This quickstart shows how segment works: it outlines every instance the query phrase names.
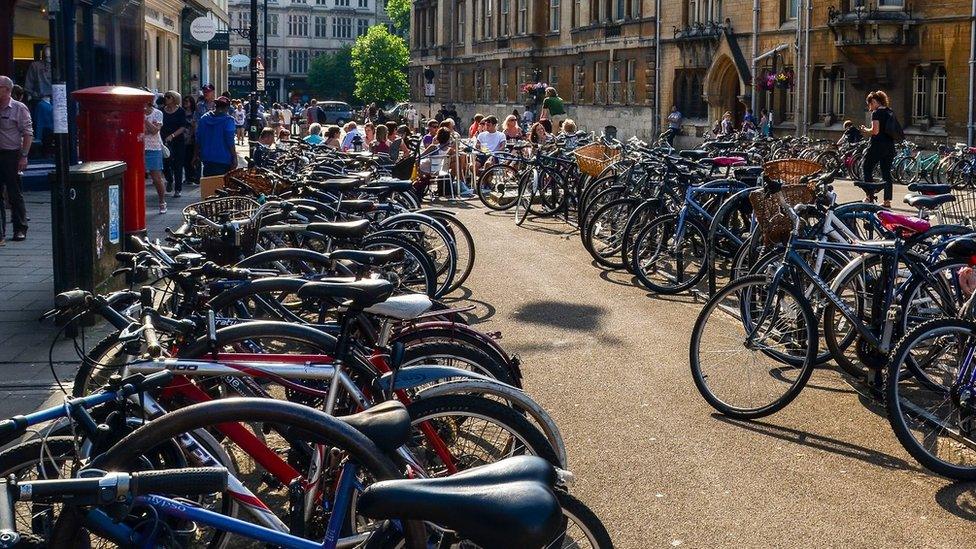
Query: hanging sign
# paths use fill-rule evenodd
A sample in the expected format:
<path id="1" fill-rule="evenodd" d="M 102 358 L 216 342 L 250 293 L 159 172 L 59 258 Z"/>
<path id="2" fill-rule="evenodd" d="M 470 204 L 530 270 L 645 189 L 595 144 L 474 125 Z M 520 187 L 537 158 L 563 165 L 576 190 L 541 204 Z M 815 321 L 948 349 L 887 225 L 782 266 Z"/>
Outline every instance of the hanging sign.
<path id="1" fill-rule="evenodd" d="M 196 40 L 203 42 L 207 42 L 216 36 L 216 21 L 206 16 L 200 16 L 193 20 L 190 27 L 191 36 Z"/>
<path id="2" fill-rule="evenodd" d="M 243 54 L 237 54 L 230 57 L 229 62 L 231 66 L 235 68 L 240 69 L 247 67 L 250 63 L 250 59 L 247 55 Z"/>

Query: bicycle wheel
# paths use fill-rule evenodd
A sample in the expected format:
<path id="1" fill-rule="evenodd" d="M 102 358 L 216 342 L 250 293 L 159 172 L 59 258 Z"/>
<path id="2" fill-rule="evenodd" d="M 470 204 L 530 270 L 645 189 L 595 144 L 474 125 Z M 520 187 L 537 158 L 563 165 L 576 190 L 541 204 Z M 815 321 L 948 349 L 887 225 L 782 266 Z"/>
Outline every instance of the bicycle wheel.
<path id="1" fill-rule="evenodd" d="M 628 271 L 632 273 L 632 269 L 631 252 L 637 237 L 643 229 L 659 215 L 660 211 L 660 201 L 656 200 L 646 200 L 636 207 L 633 211 L 625 226 L 621 246 L 621 255 L 624 266 Z"/>
<path id="2" fill-rule="evenodd" d="M 184 433 L 213 428 L 226 423 L 257 423 L 270 424 L 289 432 L 293 438 L 311 446 L 321 445 L 349 458 L 360 466 L 359 482 L 363 484 L 402 477 L 396 466 L 364 435 L 340 420 L 312 408 L 293 403 L 269 399 L 229 399 L 193 405 L 166 414 L 129 434 L 95 459 L 91 466 L 105 470 L 122 471 L 131 470 L 145 450 L 157 447 Z M 84 527 L 84 511 L 76 508 L 75 512 L 62 512 L 52 532 L 52 546 L 59 547 L 72 546 L 80 540 L 90 540 L 90 533 Z M 426 533 L 423 524 L 404 522 L 407 547 L 426 548 Z M 319 483 L 325 496 L 329 496 L 341 468 L 330 467 L 321 472 Z M 384 523 L 372 525 L 379 535 L 388 536 L 394 532 L 394 526 Z M 332 509 L 318 509 L 317 513 L 328 514 Z"/>
<path id="3" fill-rule="evenodd" d="M 640 202 L 635 198 L 623 198 L 607 203 L 594 213 L 590 222 L 587 226 L 587 236 L 584 240 L 584 247 L 594 260 L 602 266 L 612 269 L 618 269 L 624 266 L 622 259 L 623 234 L 631 215 Z"/>
<path id="4" fill-rule="evenodd" d="M 436 275 L 436 297 L 442 297 L 451 286 L 457 271 L 458 261 L 457 252 L 453 238 L 443 225 L 429 216 L 416 213 L 412 213 L 385 221 L 379 225 L 383 229 L 403 230 L 403 237 L 421 248 L 433 264 Z"/>
<path id="5" fill-rule="evenodd" d="M 407 447 L 430 476 L 445 476 L 477 466 L 496 462 L 515 455 L 536 455 L 559 467 L 560 462 L 548 439 L 519 412 L 494 400 L 473 395 L 445 395 L 415 401 L 407 406 L 415 430 Z"/>
<path id="6" fill-rule="evenodd" d="M 488 208 L 497 211 L 504 211 L 514 207 L 518 196 L 520 172 L 516 167 L 504 164 L 496 164 L 483 172 L 476 189 L 480 200 Z"/>
<path id="7" fill-rule="evenodd" d="M 81 461 L 76 454 L 76 449 L 73 437 L 62 437 L 58 436 L 28 441 L 11 447 L 0 453 L 0 471 L 5 479 L 12 477 L 19 482 L 45 479 L 72 478 L 81 466 Z M 17 531 L 22 534 L 30 533 L 49 541 L 54 524 L 61 511 L 61 505 L 48 505 L 35 503 L 15 502 L 13 512 Z"/>
<path id="8" fill-rule="evenodd" d="M 531 188 L 532 184 L 531 180 L 525 180 L 524 176 L 520 186 L 518 197 L 515 206 L 515 221 L 517 226 L 521 226 L 527 218 L 534 195 L 534 193 Z"/>
<path id="9" fill-rule="evenodd" d="M 920 324 L 903 337 L 894 350 L 887 372 L 886 400 L 888 420 L 899 442 L 918 462 L 933 472 L 952 479 L 966 481 L 976 480 L 976 410 L 969 399 L 972 388 L 968 379 L 960 380 L 960 369 L 968 367 L 976 344 L 976 322 L 961 319 L 943 318 Z M 913 373 L 914 368 L 905 367 L 908 361 L 915 361 L 925 373 L 921 377 Z"/>
<path id="10" fill-rule="evenodd" d="M 588 547 L 596 549 L 609 549 L 614 546 L 607 530 L 598 516 L 581 501 L 567 492 L 557 488 L 555 494 L 567 519 L 566 531 L 560 547 L 564 549 L 583 548 Z"/>
<path id="11" fill-rule="evenodd" d="M 565 179 L 558 171 L 548 168 L 539 168 L 538 173 L 538 180 L 537 185 L 534 189 L 534 198 L 529 207 L 533 214 L 542 217 L 550 217 L 558 214 L 565 208 L 568 198 Z M 527 177 L 530 171 L 522 176 Z"/>
<path id="12" fill-rule="evenodd" d="M 749 276 L 732 283 L 718 293 L 707 303 L 696 321 L 690 343 L 690 364 L 695 385 L 708 403 L 722 414 L 739 419 L 754 419 L 772 414 L 789 404 L 800 392 L 811 375 L 817 352 L 817 323 L 809 304 L 800 291 L 782 282 L 771 296 L 766 276 Z M 803 363 L 791 366 L 782 358 L 798 356 L 802 349 Z"/>
<path id="13" fill-rule="evenodd" d="M 419 212 L 439 220 L 453 237 L 457 259 L 457 271 L 451 284 L 444 294 L 449 294 L 460 288 L 470 275 L 473 269 L 476 256 L 474 240 L 470 232 L 464 224 L 451 212 L 439 210 L 428 210 Z"/>
<path id="14" fill-rule="evenodd" d="M 655 292 L 665 294 L 676 294 L 693 288 L 704 276 L 706 271 L 707 251 L 706 231 L 695 221 L 689 218 L 685 219 L 682 232 L 678 234 L 678 215 L 673 214 L 659 217 L 648 225 L 636 238 L 632 251 L 632 270 L 642 285 Z"/>
<path id="15" fill-rule="evenodd" d="M 403 260 L 395 264 L 384 266 L 379 276 L 393 283 L 397 292 L 414 293 L 420 293 L 432 298 L 438 297 L 439 288 L 436 268 L 434 263 L 424 250 L 409 240 L 391 235 L 369 236 L 361 243 L 361 249 L 368 251 L 375 251 L 398 247 L 403 248 L 405 252 L 405 256 Z"/>

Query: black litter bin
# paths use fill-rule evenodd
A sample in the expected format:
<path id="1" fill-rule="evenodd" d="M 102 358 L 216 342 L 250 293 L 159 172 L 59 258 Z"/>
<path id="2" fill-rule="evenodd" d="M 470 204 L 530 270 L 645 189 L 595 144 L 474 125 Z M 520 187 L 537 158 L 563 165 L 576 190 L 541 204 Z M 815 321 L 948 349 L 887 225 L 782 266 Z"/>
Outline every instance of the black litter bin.
<path id="1" fill-rule="evenodd" d="M 97 161 L 70 166 L 69 179 L 63 193 L 57 192 L 57 181 L 52 173 L 52 220 L 54 277 L 55 293 L 75 288 L 101 293 L 117 289 L 124 285 L 124 277 L 111 277 L 117 265 L 115 255 L 123 249 L 122 207 L 123 203 L 123 178 L 127 164 L 117 161 Z"/>

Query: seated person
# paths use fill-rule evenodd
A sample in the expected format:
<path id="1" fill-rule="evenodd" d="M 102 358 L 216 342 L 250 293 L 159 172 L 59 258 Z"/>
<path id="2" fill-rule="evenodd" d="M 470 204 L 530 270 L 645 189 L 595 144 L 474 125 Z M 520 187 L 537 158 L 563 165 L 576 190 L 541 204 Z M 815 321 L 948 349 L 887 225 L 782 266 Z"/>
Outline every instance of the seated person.
<path id="1" fill-rule="evenodd" d="M 341 143 L 340 137 L 341 129 L 337 126 L 329 126 L 326 131 L 325 136 L 324 145 L 329 148 L 336 150 L 340 149 Z"/>
<path id="2" fill-rule="evenodd" d="M 855 127 L 853 122 L 851 120 L 847 120 L 843 123 L 845 129 L 841 137 L 836 144 L 839 146 L 846 144 L 854 144 L 860 142 L 863 138 L 863 136 L 859 129 Z"/>
<path id="3" fill-rule="evenodd" d="M 420 178 L 415 184 L 415 188 L 422 197 L 432 178 L 436 176 L 435 169 L 435 164 L 440 162 L 441 166 L 438 171 L 456 173 L 454 164 L 455 158 L 455 150 L 452 143 L 452 131 L 447 127 L 440 127 L 437 132 L 434 142 L 422 152 L 419 168 Z M 474 195 L 472 190 L 466 185 L 464 181 L 460 180 L 461 198 L 470 198 Z M 432 157 L 447 157 L 439 158 L 435 161 Z"/>
<path id="4" fill-rule="evenodd" d="M 495 153 L 504 151 L 507 141 L 506 134 L 497 130 L 498 120 L 493 116 L 489 116 L 483 119 L 485 126 L 485 131 L 479 133 L 476 139 L 478 147 L 488 152 L 479 152 L 477 157 L 478 169 L 488 164 L 493 157 Z"/>
<path id="5" fill-rule="evenodd" d="M 561 125 L 561 129 L 560 136 L 564 138 L 565 146 L 566 150 L 571 150 L 577 148 L 578 144 L 579 136 L 578 130 L 575 121 L 569 118 L 566 118 Z"/>
<path id="6" fill-rule="evenodd" d="M 317 145 L 321 144 L 326 140 L 321 136 L 322 130 L 321 124 L 317 123 L 314 123 L 309 126 L 309 135 L 302 139 L 307 143 L 311 145 Z"/>

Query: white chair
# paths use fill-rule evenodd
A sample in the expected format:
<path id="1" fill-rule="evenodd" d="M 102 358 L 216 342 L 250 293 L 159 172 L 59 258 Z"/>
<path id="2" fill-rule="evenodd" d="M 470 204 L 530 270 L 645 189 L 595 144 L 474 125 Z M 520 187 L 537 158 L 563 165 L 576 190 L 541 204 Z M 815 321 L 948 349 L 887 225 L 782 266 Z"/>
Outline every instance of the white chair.
<path id="1" fill-rule="evenodd" d="M 450 170 L 451 160 L 455 155 L 450 154 L 430 154 L 421 159 L 421 171 L 427 174 L 430 178 L 430 184 L 428 188 L 432 188 L 431 194 L 435 193 L 442 187 L 450 190 L 450 198 L 455 199 L 460 195 L 459 183 L 457 183 Z M 455 184 L 458 184 L 457 190 L 455 191 Z"/>

